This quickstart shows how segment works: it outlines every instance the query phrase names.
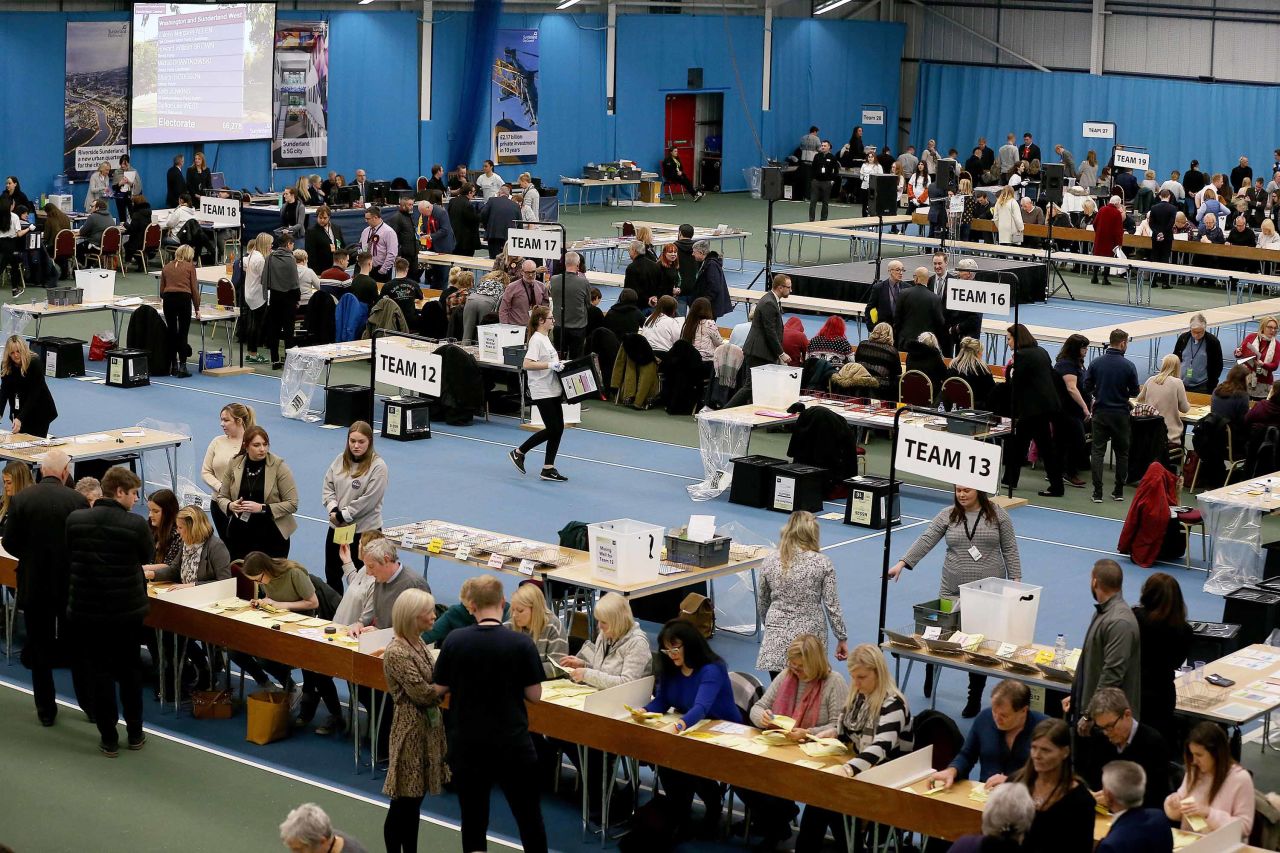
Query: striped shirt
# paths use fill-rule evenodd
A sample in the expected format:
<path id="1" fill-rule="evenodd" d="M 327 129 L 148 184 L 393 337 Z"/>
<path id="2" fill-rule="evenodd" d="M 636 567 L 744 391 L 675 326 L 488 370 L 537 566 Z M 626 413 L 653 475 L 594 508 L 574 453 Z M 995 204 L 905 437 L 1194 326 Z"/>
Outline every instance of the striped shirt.
<path id="1" fill-rule="evenodd" d="M 877 716 L 873 716 L 866 707 L 866 697 L 859 693 L 851 707 L 847 708 L 839 720 L 838 736 L 849 743 L 856 752 L 855 757 L 848 762 L 856 774 L 911 751 L 913 747 L 912 720 L 905 699 L 898 695 L 891 694 L 886 697 Z"/>

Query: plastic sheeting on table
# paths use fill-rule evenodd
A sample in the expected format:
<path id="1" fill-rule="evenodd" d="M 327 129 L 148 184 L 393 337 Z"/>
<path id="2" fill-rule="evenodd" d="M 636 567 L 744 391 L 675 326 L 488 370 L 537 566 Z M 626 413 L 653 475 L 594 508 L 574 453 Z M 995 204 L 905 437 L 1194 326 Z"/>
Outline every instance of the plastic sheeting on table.
<path id="1" fill-rule="evenodd" d="M 732 477 L 732 459 L 745 455 L 749 442 L 751 427 L 748 422 L 736 420 L 714 410 L 698 414 L 699 447 L 704 469 L 704 481 L 686 487 L 692 499 L 696 501 L 704 501 L 713 499 L 729 488 Z"/>
<path id="2" fill-rule="evenodd" d="M 741 634 L 750 633 L 755 622 L 756 616 L 758 580 L 751 569 L 719 580 L 722 583 L 729 580 L 728 589 L 721 588 L 713 593 L 716 624 L 722 629 Z M 716 537 L 730 537 L 734 545 L 760 546 L 776 550 L 777 543 L 767 535 L 761 534 L 737 521 L 733 521 L 716 527 Z"/>
<path id="3" fill-rule="evenodd" d="M 204 494 L 197 478 L 195 457 L 196 451 L 191 440 L 177 446 L 173 453 L 175 467 L 173 471 L 178 487 L 176 495 L 181 506 L 197 504 L 208 511 L 209 497 Z M 145 418 L 137 421 L 136 426 L 140 428 L 189 436 L 194 434 L 190 425 L 183 422 L 172 422 L 151 418 Z M 157 480 L 154 475 L 158 469 L 147 469 L 152 476 L 151 482 L 144 485 L 144 493 L 150 493 L 152 486 L 169 487 L 170 481 L 162 478 Z M 168 474 L 168 453 L 163 449 L 143 451 L 148 454 L 157 455 L 165 459 L 163 470 Z"/>
<path id="4" fill-rule="evenodd" d="M 0 332 L 6 340 L 10 337 L 15 335 L 26 338 L 26 330 L 33 320 L 33 315 L 27 312 L 17 311 L 5 304 L 0 312 Z"/>
<path id="5" fill-rule="evenodd" d="M 324 358 L 294 350 L 287 351 L 281 382 L 280 401 L 282 417 L 303 420 L 307 422 L 316 422 L 322 419 L 322 411 L 313 409 L 312 402 L 324 374 L 325 362 Z"/>
<path id="6" fill-rule="evenodd" d="M 1262 580 L 1265 555 L 1262 545 L 1262 509 L 1253 505 L 1217 500 L 1201 495 L 1199 499 L 1207 534 L 1212 537 L 1212 560 L 1203 590 L 1208 593 L 1224 595 L 1246 585 Z"/>

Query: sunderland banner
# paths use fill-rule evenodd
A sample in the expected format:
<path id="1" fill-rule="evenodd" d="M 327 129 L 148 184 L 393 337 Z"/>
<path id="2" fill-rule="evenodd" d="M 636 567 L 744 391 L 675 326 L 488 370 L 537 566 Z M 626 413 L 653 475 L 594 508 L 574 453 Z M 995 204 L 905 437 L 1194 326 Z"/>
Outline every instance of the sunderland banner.
<path id="1" fill-rule="evenodd" d="M 67 22 L 64 110 L 64 172 L 69 180 L 84 180 L 104 161 L 116 168 L 120 156 L 127 152 L 128 130 L 129 22 L 97 21 Z"/>
<path id="2" fill-rule="evenodd" d="M 301 22 L 278 20 L 276 34 L 274 80 L 275 101 L 272 153 L 274 165 L 278 168 L 317 168 L 327 165 L 327 96 L 328 22 Z"/>
<path id="3" fill-rule="evenodd" d="M 532 164 L 537 160 L 539 40 L 538 30 L 498 30 L 492 77 L 491 108 L 494 159 L 499 164 Z"/>

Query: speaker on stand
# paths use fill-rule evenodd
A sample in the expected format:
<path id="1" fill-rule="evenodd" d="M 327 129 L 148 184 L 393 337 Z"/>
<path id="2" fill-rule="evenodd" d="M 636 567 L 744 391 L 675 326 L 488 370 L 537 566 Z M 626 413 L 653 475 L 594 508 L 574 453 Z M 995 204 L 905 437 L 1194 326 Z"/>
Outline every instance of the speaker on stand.
<path id="1" fill-rule="evenodd" d="M 784 197 L 784 177 L 783 168 L 776 166 L 765 166 L 761 172 L 761 196 L 767 203 L 766 254 L 765 265 L 761 273 L 765 276 L 765 290 L 769 288 L 772 277 L 772 269 L 773 247 L 772 243 L 773 209 L 774 203 Z M 752 288 L 755 282 L 759 277 L 759 273 L 747 287 Z"/>
<path id="2" fill-rule="evenodd" d="M 878 218 L 875 278 L 876 282 L 880 280 L 883 230 L 883 216 L 896 214 L 897 208 L 897 176 L 892 175 L 871 175 L 868 191 L 868 208 Z"/>
<path id="3" fill-rule="evenodd" d="M 1065 173 L 1065 165 L 1059 164 L 1042 164 L 1043 175 L 1039 197 L 1045 202 L 1047 226 L 1046 261 L 1050 277 L 1057 280 L 1048 296 L 1054 296 L 1061 290 L 1065 290 L 1069 298 L 1074 302 L 1074 296 L 1060 271 L 1053 263 L 1052 256 L 1054 245 L 1053 241 L 1054 215 L 1049 206 L 1060 209 L 1063 201 Z"/>

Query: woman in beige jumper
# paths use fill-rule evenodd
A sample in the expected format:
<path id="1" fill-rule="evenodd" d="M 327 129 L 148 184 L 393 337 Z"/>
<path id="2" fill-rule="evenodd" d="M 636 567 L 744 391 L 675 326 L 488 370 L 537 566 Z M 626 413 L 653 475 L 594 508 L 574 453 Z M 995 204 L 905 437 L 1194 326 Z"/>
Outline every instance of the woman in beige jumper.
<path id="1" fill-rule="evenodd" d="M 1181 414 L 1189 411 L 1190 406 L 1183 380 L 1178 376 L 1181 372 L 1181 362 L 1177 355 L 1169 354 L 1164 357 L 1159 373 L 1149 378 L 1140 391 L 1137 400 L 1152 405 L 1165 420 L 1169 444 L 1180 445 L 1182 441 L 1183 425 Z"/>
<path id="2" fill-rule="evenodd" d="M 434 659 L 420 636 L 435 623 L 435 601 L 425 590 L 411 589 L 403 592 L 396 600 L 392 613 L 394 637 L 386 649 L 383 658 L 384 673 L 394 708 L 389 740 L 389 765 L 382 792 L 392 799 L 384 825 L 384 841 L 388 853 L 416 853 L 421 802 L 426 794 L 439 795 L 450 776 L 446 760 L 446 738 L 440 707 L 442 696 L 434 684 Z"/>

